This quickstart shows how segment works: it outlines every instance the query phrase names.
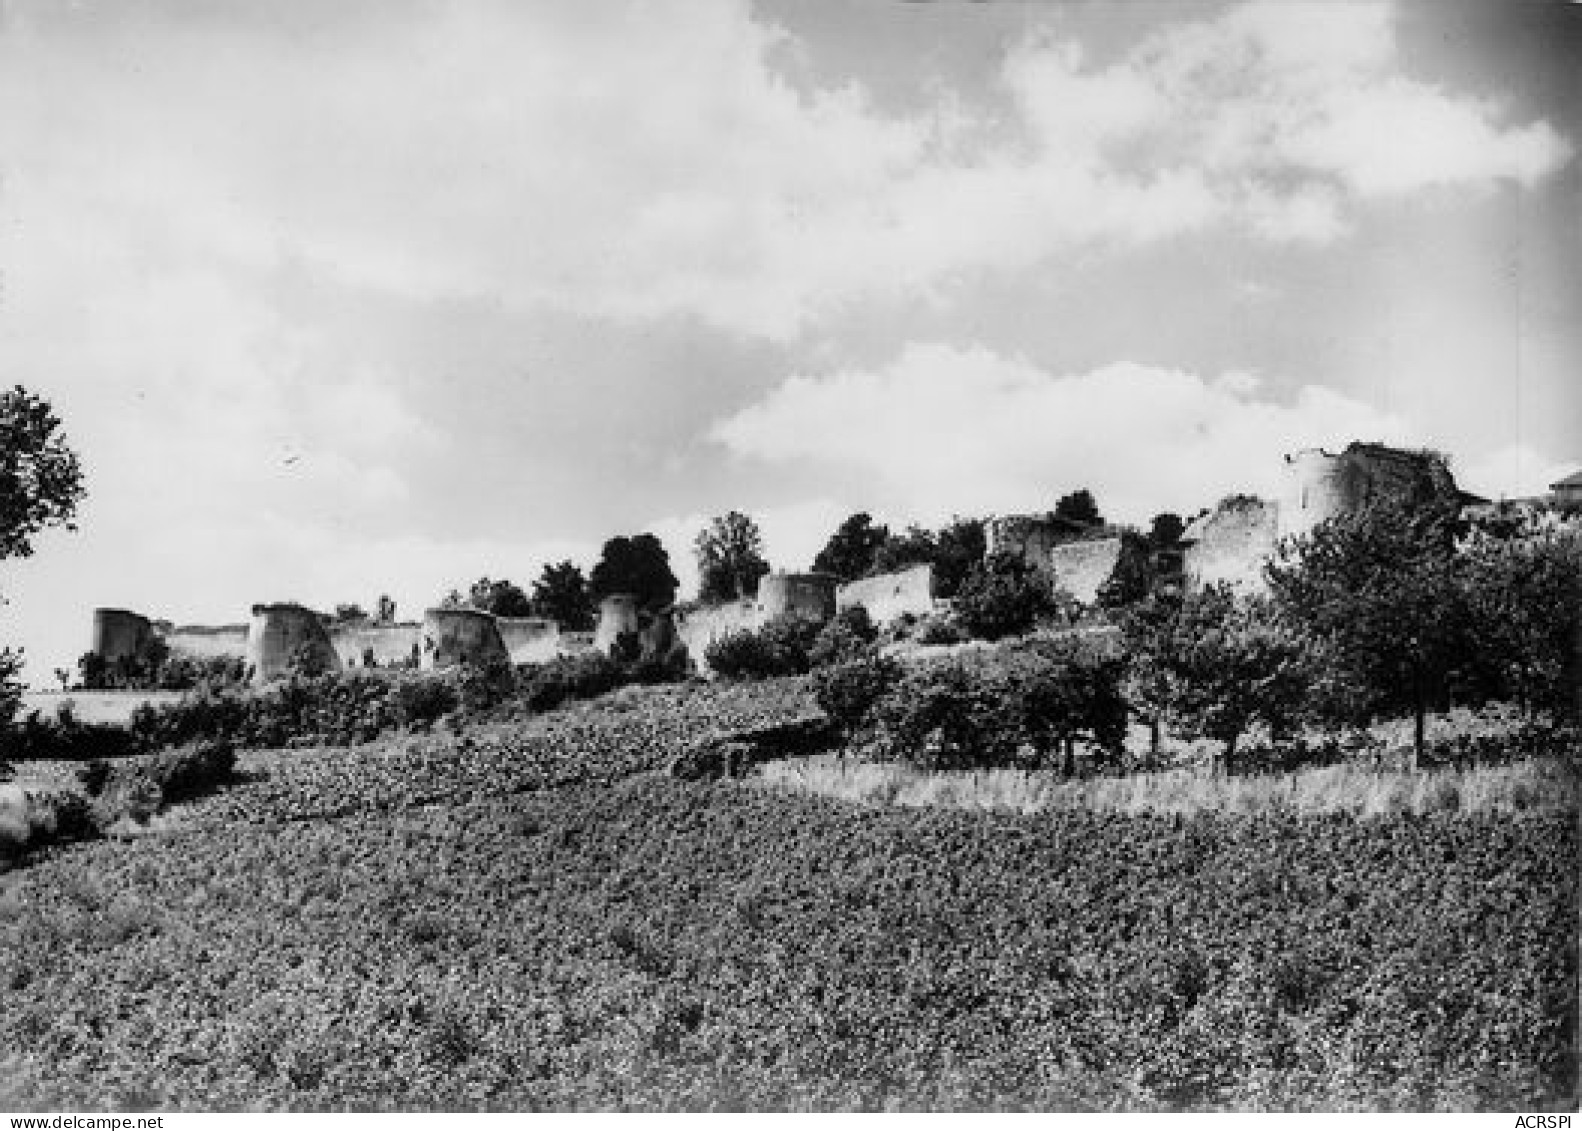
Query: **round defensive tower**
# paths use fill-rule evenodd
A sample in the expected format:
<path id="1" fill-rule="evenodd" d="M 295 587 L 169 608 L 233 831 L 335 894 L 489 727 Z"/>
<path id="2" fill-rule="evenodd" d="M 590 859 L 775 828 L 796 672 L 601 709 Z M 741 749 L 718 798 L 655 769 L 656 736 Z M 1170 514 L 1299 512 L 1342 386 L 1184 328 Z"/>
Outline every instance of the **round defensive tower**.
<path id="1" fill-rule="evenodd" d="M 94 610 L 92 636 L 90 651 L 106 662 L 112 664 L 121 659 L 135 659 L 144 653 L 154 634 L 151 622 L 141 614 L 124 609 L 100 608 Z"/>
<path id="2" fill-rule="evenodd" d="M 247 636 L 247 660 L 252 668 L 254 681 L 260 683 L 287 674 L 295 663 L 300 662 L 320 671 L 340 671 L 341 663 L 322 618 L 317 612 L 294 603 L 275 603 L 254 605 Z"/>
<path id="3" fill-rule="evenodd" d="M 511 660 L 493 615 L 480 610 L 461 608 L 435 608 L 424 611 L 421 668 L 430 670 L 464 664 L 485 664 Z"/>
<path id="4" fill-rule="evenodd" d="M 607 653 L 620 637 L 640 633 L 640 626 L 636 597 L 630 594 L 611 594 L 600 601 L 598 618 L 594 639 L 594 649 Z"/>
<path id="5" fill-rule="evenodd" d="M 1312 448 L 1285 455 L 1286 489 L 1278 509 L 1278 524 L 1280 537 L 1304 535 L 1319 524 L 1344 511 L 1347 505 L 1346 463 L 1343 455 L 1332 454 L 1320 448 Z"/>
<path id="6" fill-rule="evenodd" d="M 832 619 L 836 610 L 836 593 L 840 580 L 833 575 L 820 573 L 775 573 L 764 576 L 759 582 L 758 599 L 763 615 L 768 618 L 789 614 L 822 622 Z"/>

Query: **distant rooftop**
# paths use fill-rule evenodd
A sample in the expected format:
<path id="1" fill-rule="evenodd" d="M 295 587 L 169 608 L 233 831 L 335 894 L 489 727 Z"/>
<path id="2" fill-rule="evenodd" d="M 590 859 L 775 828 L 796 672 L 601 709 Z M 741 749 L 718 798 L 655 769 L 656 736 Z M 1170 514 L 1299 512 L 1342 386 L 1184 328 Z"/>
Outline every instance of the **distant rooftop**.
<path id="1" fill-rule="evenodd" d="M 1550 485 L 1550 490 L 1559 490 L 1563 488 L 1582 487 L 1582 470 L 1580 470 Z"/>

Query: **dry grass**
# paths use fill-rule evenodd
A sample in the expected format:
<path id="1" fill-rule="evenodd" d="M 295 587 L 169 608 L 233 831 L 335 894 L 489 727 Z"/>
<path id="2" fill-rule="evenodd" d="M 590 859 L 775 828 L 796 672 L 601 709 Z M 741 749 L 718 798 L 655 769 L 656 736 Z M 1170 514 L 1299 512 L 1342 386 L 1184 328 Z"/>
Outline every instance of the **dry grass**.
<path id="1" fill-rule="evenodd" d="M 1189 770 L 1070 781 L 1051 774 L 1011 770 L 928 773 L 899 763 L 873 763 L 828 756 L 765 764 L 757 780 L 766 786 L 836 797 L 852 802 L 919 807 L 929 806 L 1029 814 L 1076 809 L 1140 815 L 1190 815 L 1201 812 L 1322 814 L 1337 813 L 1368 817 L 1431 813 L 1525 815 L 1577 812 L 1578 788 L 1575 773 L 1557 761 L 1539 760 L 1467 770 L 1380 771 L 1350 766 L 1317 768 L 1284 775 L 1230 778 Z"/>

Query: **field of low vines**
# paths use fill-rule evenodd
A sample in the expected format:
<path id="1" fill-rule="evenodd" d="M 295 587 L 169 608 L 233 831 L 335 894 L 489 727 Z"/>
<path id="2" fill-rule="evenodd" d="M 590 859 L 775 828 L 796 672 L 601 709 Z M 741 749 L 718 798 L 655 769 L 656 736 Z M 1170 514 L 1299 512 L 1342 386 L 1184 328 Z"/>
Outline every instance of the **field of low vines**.
<path id="1" fill-rule="evenodd" d="M 796 691 L 768 686 L 708 694 L 665 689 L 516 727 L 409 738 L 350 751 L 246 754 L 244 782 L 175 810 L 165 833 L 48 849 L 0 888 L 0 1109 L 206 1109 L 1367 1108 L 1522 1110 L 1575 1103 L 1579 841 L 1575 816 L 1128 816 L 1075 810 L 1022 815 L 863 806 L 736 781 L 693 785 L 653 773 L 680 742 L 708 729 L 804 709 Z"/>

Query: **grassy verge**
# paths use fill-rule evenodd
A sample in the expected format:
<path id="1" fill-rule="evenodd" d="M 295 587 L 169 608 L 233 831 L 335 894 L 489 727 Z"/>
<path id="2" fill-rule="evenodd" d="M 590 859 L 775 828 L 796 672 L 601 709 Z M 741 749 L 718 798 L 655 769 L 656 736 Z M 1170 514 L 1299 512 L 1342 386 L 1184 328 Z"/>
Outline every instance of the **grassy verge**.
<path id="1" fill-rule="evenodd" d="M 767 786 L 870 804 L 993 811 L 1022 814 L 1080 810 L 1131 815 L 1194 815 L 1203 813 L 1343 814 L 1359 817 L 1440 814 L 1521 816 L 1577 813 L 1578 783 L 1575 771 L 1559 761 L 1543 759 L 1464 770 L 1382 771 L 1343 765 L 1258 777 L 1223 777 L 1192 769 L 1071 781 L 1052 774 L 1010 770 L 929 773 L 900 763 L 874 763 L 836 757 L 766 763 L 755 780 Z"/>

